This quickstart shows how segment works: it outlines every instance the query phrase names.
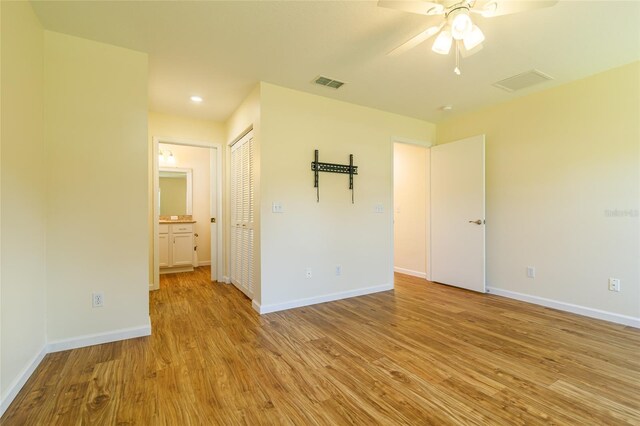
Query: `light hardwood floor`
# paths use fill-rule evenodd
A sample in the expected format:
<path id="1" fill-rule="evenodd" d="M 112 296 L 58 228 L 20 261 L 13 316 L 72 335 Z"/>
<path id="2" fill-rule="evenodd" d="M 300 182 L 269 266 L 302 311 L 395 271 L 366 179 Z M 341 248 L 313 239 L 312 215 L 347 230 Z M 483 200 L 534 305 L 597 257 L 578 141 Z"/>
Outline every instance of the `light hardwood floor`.
<path id="1" fill-rule="evenodd" d="M 563 424 L 588 425 L 640 424 L 640 330 L 630 328 L 493 296 L 476 294 L 397 274 L 394 291 L 260 316 L 251 309 L 249 300 L 231 286 L 208 282 L 209 269 L 199 268 L 193 273 L 163 275 L 162 290 L 150 293 L 153 336 L 47 355 L 1 420 L 2 425 L 139 424 L 143 425 L 258 424 L 334 425 L 345 424 Z"/>

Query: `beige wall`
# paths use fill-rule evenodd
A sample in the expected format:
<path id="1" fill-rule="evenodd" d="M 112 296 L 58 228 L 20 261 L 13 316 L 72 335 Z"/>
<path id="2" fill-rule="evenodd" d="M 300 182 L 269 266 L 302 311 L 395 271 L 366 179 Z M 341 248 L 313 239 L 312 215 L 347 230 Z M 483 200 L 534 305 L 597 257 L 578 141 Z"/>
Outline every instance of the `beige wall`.
<path id="1" fill-rule="evenodd" d="M 636 62 L 585 79 L 446 121 L 438 126 L 438 144 L 482 133 L 486 134 L 487 230 L 487 274 L 489 286 L 634 317 L 640 317 L 640 230 L 638 214 L 640 195 L 640 63 Z M 621 293 L 607 291 L 607 281 L 609 277 L 621 278 Z M 536 266 L 536 279 L 526 278 L 526 266 Z M 623 212 L 609 217 L 608 212 Z"/>
<path id="2" fill-rule="evenodd" d="M 370 287 L 393 285 L 393 229 L 392 220 L 393 198 L 392 171 L 393 137 L 421 140 L 433 140 L 435 128 L 431 123 L 263 83 L 261 87 L 261 218 L 262 306 L 269 306 L 345 292 L 356 292 Z M 320 202 L 317 203 L 310 164 L 313 159 L 314 149 L 319 149 L 321 162 L 347 163 L 352 153 L 359 172 L 354 178 L 356 204 L 352 204 L 347 174 L 320 173 Z M 283 203 L 284 214 L 271 213 L 273 201 Z M 374 213 L 376 203 L 383 203 L 384 213 Z M 312 268 L 313 278 L 305 278 L 305 268 Z M 336 265 L 342 265 L 342 276 L 335 276 Z"/>
<path id="3" fill-rule="evenodd" d="M 396 271 L 424 278 L 426 277 L 427 257 L 427 224 L 429 219 L 427 205 L 429 175 L 428 171 L 429 151 L 427 147 L 403 143 L 394 143 L 394 267 Z"/>
<path id="4" fill-rule="evenodd" d="M 226 128 L 224 124 L 206 120 L 199 120 L 185 117 L 149 112 L 148 116 L 149 156 L 149 174 L 148 178 L 150 191 L 148 195 L 149 211 L 149 274 L 150 280 L 153 280 L 154 274 L 153 247 L 154 243 L 153 228 L 153 171 L 152 145 L 154 137 L 167 138 L 175 138 L 196 141 L 205 141 L 223 144 L 223 159 L 225 154 Z M 210 260 L 210 240 L 205 241 L 200 237 L 198 252 L 199 260 Z M 226 229 L 223 223 L 223 238 L 226 238 Z M 202 228 L 205 224 L 201 221 L 196 228 Z M 223 177 L 225 172 L 225 162 L 223 162 Z M 207 254 L 200 250 L 206 248 Z M 223 190 L 223 206 L 225 195 Z M 198 217 L 205 217 L 200 213 Z M 207 216 L 209 208 L 207 203 Z M 206 235 L 211 235 L 209 230 Z M 206 218 L 207 224 L 210 219 Z"/>
<path id="5" fill-rule="evenodd" d="M 161 149 L 168 149 L 173 153 L 176 160 L 174 167 L 184 168 L 188 168 L 192 170 L 192 214 L 195 221 L 194 232 L 198 234 L 197 243 L 198 247 L 197 251 L 199 263 L 211 261 L 210 216 L 210 182 L 210 149 L 206 148 L 169 144 L 160 144 Z"/>
<path id="6" fill-rule="evenodd" d="M 45 92 L 44 105 L 48 200 L 47 235 L 47 302 L 48 338 L 50 342 L 97 333 L 148 326 L 148 220 L 147 65 L 146 54 L 57 33 L 45 31 Z M 91 294 L 94 290 L 104 292 L 105 307 L 95 309 L 91 305 Z"/>
<path id="7" fill-rule="evenodd" d="M 1 118 L 0 145 L 1 155 L 0 242 L 2 250 L 0 254 L 0 398 L 4 409 L 6 396 L 18 378 L 44 348 L 46 341 L 45 234 L 46 216 L 43 121 L 43 30 L 28 2 L 1 2 Z"/>

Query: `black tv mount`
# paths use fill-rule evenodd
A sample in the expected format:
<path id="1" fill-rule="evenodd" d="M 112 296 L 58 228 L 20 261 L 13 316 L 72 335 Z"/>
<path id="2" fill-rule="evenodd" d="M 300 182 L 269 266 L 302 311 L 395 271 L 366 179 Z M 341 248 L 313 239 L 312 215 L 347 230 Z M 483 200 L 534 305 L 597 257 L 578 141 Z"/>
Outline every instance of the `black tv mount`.
<path id="1" fill-rule="evenodd" d="M 323 163 L 319 162 L 319 152 L 316 148 L 314 156 L 314 160 L 311 164 L 311 169 L 314 173 L 314 187 L 316 188 L 317 196 L 317 202 L 319 202 L 319 172 L 327 172 L 334 173 L 349 174 L 349 190 L 351 190 L 352 199 L 352 203 L 354 203 L 353 176 L 358 174 L 357 167 L 353 165 L 353 154 L 349 154 L 349 164 L 347 165 L 330 163 Z"/>

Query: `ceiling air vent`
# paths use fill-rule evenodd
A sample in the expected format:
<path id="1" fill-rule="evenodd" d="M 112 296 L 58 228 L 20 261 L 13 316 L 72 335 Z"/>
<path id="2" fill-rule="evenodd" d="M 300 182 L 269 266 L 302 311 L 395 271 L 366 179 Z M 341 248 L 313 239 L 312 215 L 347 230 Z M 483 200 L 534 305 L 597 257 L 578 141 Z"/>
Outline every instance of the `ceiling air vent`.
<path id="1" fill-rule="evenodd" d="M 341 81 L 336 80 L 326 77 L 322 76 L 318 76 L 314 81 L 316 84 L 337 89 L 344 85 L 345 83 Z"/>
<path id="2" fill-rule="evenodd" d="M 497 82 L 492 85 L 509 92 L 512 92 L 529 87 L 552 79 L 553 78 L 539 71 L 534 69 L 505 79 Z"/>

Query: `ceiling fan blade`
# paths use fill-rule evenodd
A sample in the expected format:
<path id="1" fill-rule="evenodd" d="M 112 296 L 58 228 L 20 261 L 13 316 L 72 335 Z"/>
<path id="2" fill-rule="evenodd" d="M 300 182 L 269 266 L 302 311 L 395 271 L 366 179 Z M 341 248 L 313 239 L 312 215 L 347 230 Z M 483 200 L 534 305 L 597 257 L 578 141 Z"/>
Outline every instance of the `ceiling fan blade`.
<path id="1" fill-rule="evenodd" d="M 482 50 L 483 46 L 482 44 L 479 44 L 472 49 L 468 50 L 465 48 L 463 43 L 459 43 L 458 48 L 459 46 L 460 55 L 464 58 L 466 58 L 477 53 L 481 50 Z"/>
<path id="2" fill-rule="evenodd" d="M 444 25 L 444 23 L 437 26 L 430 27 L 410 39 L 401 45 L 391 51 L 386 55 L 390 56 L 396 56 L 405 52 L 413 48 L 422 43 L 440 31 Z"/>
<path id="3" fill-rule="evenodd" d="M 378 0 L 378 6 L 417 14 L 428 15 L 439 15 L 444 14 L 444 8 L 441 4 L 433 2 L 423 1 L 388 0 Z"/>
<path id="4" fill-rule="evenodd" d="M 471 12 L 478 13 L 487 18 L 492 17 L 518 13 L 543 8 L 550 7 L 556 4 L 559 0 L 531 0 L 527 1 L 513 0 L 477 0 Z"/>

